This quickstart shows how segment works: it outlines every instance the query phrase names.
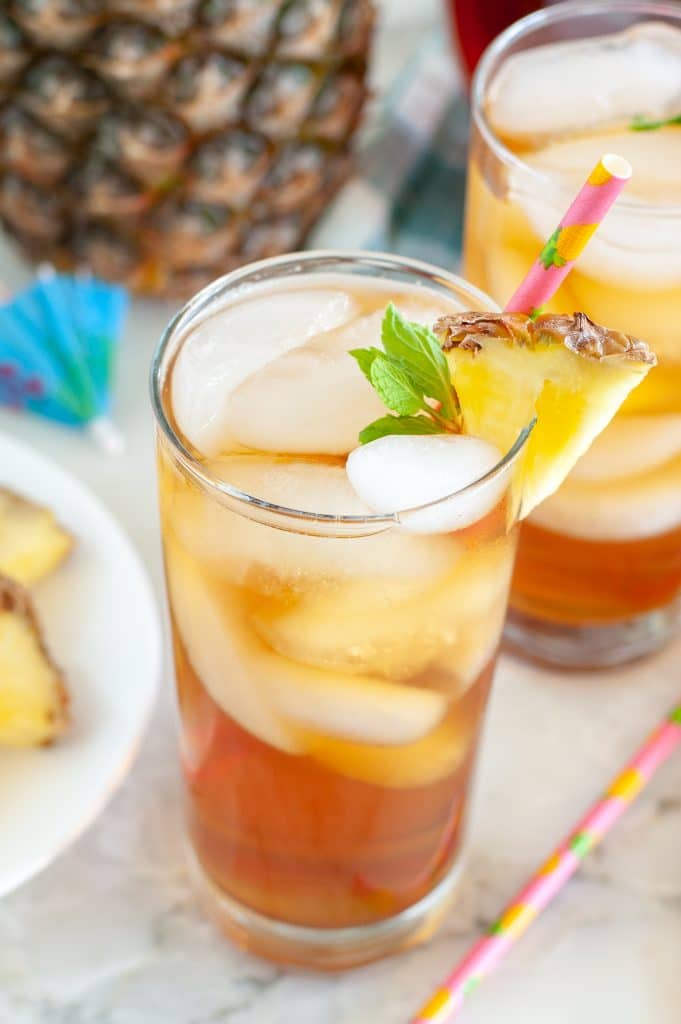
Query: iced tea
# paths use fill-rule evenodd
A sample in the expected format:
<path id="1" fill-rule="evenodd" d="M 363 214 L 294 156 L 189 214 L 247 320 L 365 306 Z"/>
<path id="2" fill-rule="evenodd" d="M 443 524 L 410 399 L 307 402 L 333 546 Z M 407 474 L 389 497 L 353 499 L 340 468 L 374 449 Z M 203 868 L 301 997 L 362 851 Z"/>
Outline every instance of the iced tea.
<path id="1" fill-rule="evenodd" d="M 326 967 L 347 966 L 388 952 L 430 930 L 459 863 L 469 788 L 505 610 L 515 548 L 511 457 L 495 502 L 464 528 L 417 532 L 406 517 L 370 514 L 350 486 L 344 465 L 361 429 L 384 410 L 347 351 L 379 340 L 382 314 L 390 300 L 411 319 L 431 324 L 440 314 L 488 302 L 453 278 L 401 261 L 306 256 L 236 274 L 199 296 L 169 332 L 157 366 L 161 511 L 181 717 L 182 753 L 191 839 L 200 883 L 227 930 L 245 945 L 270 956 Z"/>
<path id="2" fill-rule="evenodd" d="M 681 587 L 681 153 L 681 11 L 667 4 L 564 4 L 516 23 L 490 48 L 479 69 L 474 88 L 474 127 L 468 187 L 464 271 L 502 305 L 513 293 L 590 168 L 604 152 L 618 152 L 632 163 L 635 172 L 623 199 L 609 215 L 547 309 L 558 312 L 584 311 L 596 321 L 647 339 L 660 363 L 580 462 L 561 489 L 532 515 L 523 529 L 511 598 L 510 635 L 525 652 L 567 665 L 610 664 L 655 648 L 677 628 Z M 544 256 L 555 261 L 570 259 L 573 241 L 567 231 Z"/>

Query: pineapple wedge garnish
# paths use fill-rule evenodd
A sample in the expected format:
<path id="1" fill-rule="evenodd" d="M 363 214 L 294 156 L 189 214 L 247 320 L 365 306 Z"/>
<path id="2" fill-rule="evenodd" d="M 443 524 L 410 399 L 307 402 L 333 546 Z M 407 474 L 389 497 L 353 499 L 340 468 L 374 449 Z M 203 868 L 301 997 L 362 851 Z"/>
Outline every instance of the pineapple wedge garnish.
<path id="1" fill-rule="evenodd" d="M 36 746 L 50 743 L 63 733 L 68 723 L 68 697 L 61 674 L 52 661 L 43 641 L 38 621 L 29 596 L 25 589 L 14 581 L 0 577 L 0 744 L 18 747 Z"/>
<path id="2" fill-rule="evenodd" d="M 72 537 L 61 527 L 50 510 L 4 488 L 0 487 L 0 574 L 10 577 L 25 585 L 30 586 L 49 574 L 60 564 L 70 551 L 73 545 Z"/>
<path id="3" fill-rule="evenodd" d="M 509 451 L 524 428 L 537 418 L 527 444 L 520 483 L 522 517 L 526 517 L 537 505 L 557 489 L 578 460 L 613 417 L 627 396 L 643 379 L 657 358 L 644 342 L 593 323 L 585 314 L 563 315 L 543 314 L 534 320 L 522 314 L 467 312 L 441 317 L 433 327 L 450 364 L 454 384 L 463 415 L 465 432 L 491 441 L 502 451 Z"/>

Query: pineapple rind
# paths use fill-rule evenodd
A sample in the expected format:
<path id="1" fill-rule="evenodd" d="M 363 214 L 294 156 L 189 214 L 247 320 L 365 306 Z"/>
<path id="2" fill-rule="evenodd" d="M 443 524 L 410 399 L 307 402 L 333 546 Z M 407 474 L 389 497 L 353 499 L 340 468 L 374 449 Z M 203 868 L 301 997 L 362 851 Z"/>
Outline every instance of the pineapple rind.
<path id="1" fill-rule="evenodd" d="M 27 592 L 18 584 L 0 576 L 0 746 L 26 747 L 43 745 L 53 741 L 64 732 L 68 724 L 68 697 L 61 674 L 52 661 L 42 639 L 39 625 Z"/>
<path id="2" fill-rule="evenodd" d="M 6 130 L 0 123 L 0 143 L 5 143 L 0 169 L 0 219 L 30 257 L 63 267 L 89 265 L 95 273 L 138 290 L 181 295 L 249 260 L 299 248 L 311 226 L 349 172 L 352 139 L 367 96 L 366 69 L 375 13 L 372 0 L 154 0 L 118 0 L 79 7 L 63 0 L 46 0 L 28 17 L 22 0 L 9 0 L 0 33 L 0 117 L 8 119 Z M 244 139 L 244 149 L 222 167 L 199 159 L 216 138 Z M 216 243 L 211 237 L 210 219 L 232 226 Z M 265 143 L 265 158 L 250 162 L 249 139 L 256 149 Z M 167 257 L 191 246 L 195 249 L 188 260 Z M 160 119 L 166 118 L 166 133 L 153 136 Z M 168 122 L 177 137 L 169 149 Z M 312 164 L 305 157 L 305 147 L 315 152 Z M 201 220 L 210 225 L 202 240 Z M 50 161 L 40 159 L 49 147 Z M 290 157 L 300 149 L 299 163 Z"/>

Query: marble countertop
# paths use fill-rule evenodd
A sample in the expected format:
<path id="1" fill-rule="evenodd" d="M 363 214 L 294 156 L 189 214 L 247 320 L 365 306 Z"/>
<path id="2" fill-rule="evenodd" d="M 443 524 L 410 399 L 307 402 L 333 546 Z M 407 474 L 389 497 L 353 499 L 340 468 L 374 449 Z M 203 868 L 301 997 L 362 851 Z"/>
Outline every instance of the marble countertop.
<path id="1" fill-rule="evenodd" d="M 42 874 L 0 902 L 0 1024 L 298 1024 L 403 1024 L 575 819 L 679 694 L 681 641 L 653 659 L 630 668 L 601 675 L 562 676 L 501 659 L 481 761 L 467 870 L 446 925 L 427 948 L 341 976 L 323 977 L 283 970 L 235 950 L 197 911 L 184 873 L 171 675 L 167 669 L 161 697 L 140 757 L 124 785 L 89 833 Z M 678 1024 L 681 1001 L 681 757 L 669 763 L 575 880 L 475 996 L 460 1019 L 468 1024 L 539 1024 Z M 129 442 L 125 460 L 105 460 L 86 441 L 33 420 L 0 413 L 0 430 L 22 437 L 80 476 L 108 503 L 138 547 L 161 595 L 160 557 L 155 503 L 151 416 L 145 391 L 151 350 L 172 309 L 160 304 L 138 303 L 121 354 L 117 402 L 119 421 Z M 436 0 L 416 4 L 401 0 L 392 11 L 380 43 L 383 74 L 399 66 L 412 36 L 437 18 Z M 0 263 L 9 285 L 20 281 L 23 272 L 2 249 Z"/>

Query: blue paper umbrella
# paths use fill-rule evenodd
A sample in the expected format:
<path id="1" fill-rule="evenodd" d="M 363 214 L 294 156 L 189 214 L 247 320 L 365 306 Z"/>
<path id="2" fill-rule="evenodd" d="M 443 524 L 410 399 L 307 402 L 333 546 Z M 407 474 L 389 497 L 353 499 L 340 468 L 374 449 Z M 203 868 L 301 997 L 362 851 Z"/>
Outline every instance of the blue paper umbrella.
<path id="1" fill-rule="evenodd" d="M 86 426 L 100 443 L 112 452 L 121 446 L 120 437 L 110 421 L 111 388 L 115 350 L 123 328 L 128 306 L 127 292 L 121 287 L 104 283 L 90 276 L 57 274 L 51 267 L 43 267 L 33 284 L 0 308 L 0 404 L 26 410 L 71 426 Z"/>

